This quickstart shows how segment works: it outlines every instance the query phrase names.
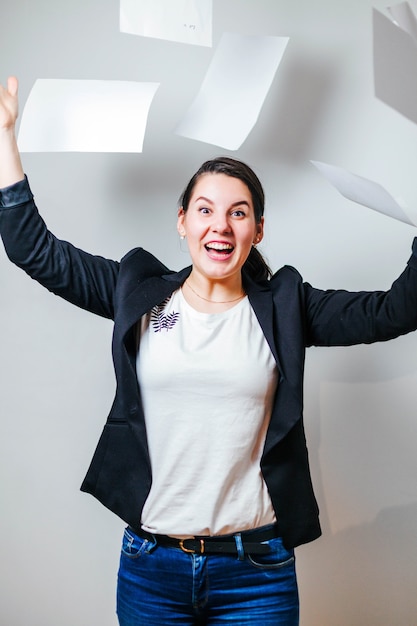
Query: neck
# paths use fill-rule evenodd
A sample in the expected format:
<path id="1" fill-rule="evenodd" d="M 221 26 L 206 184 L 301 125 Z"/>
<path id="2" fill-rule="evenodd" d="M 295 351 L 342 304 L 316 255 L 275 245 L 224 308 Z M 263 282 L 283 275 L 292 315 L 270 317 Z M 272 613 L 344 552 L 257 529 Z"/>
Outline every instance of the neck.
<path id="1" fill-rule="evenodd" d="M 239 301 L 246 295 L 242 285 L 241 277 L 231 283 L 226 283 L 222 281 L 204 281 L 200 279 L 192 272 L 184 284 L 191 296 L 207 303 L 222 305 L 231 304 Z"/>

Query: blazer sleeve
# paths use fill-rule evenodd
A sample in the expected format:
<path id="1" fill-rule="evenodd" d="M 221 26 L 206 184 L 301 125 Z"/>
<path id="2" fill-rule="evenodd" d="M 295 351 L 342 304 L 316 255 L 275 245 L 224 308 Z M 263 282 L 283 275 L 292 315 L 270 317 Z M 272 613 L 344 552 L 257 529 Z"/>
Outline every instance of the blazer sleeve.
<path id="1" fill-rule="evenodd" d="M 120 263 L 98 256 L 94 256 L 79 249 L 67 242 L 59 239 L 50 232 L 37 210 L 26 178 L 14 185 L 0 190 L 0 233 L 9 259 L 51 292 L 84 309 L 104 317 L 114 319 L 114 295 Z"/>
<path id="2" fill-rule="evenodd" d="M 303 283 L 303 295 L 305 310 L 306 334 L 306 345 L 327 346 L 339 346 L 386 341 L 417 329 L 417 239 L 414 239 L 411 256 L 405 269 L 388 291 L 358 292 L 350 292 L 342 290 L 330 290 L 324 291 L 313 288 L 309 283 Z"/>

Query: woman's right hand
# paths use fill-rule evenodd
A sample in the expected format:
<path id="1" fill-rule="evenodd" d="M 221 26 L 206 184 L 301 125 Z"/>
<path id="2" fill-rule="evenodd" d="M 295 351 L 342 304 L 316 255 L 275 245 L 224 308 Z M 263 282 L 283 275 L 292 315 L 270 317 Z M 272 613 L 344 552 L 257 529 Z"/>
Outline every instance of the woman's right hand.
<path id="1" fill-rule="evenodd" d="M 15 134 L 15 126 L 18 115 L 18 82 L 16 77 L 12 76 L 7 79 L 7 88 L 0 84 L 0 189 L 13 184 L 23 179 L 24 175 Z"/>
<path id="2" fill-rule="evenodd" d="M 14 128 L 18 115 L 18 82 L 16 77 L 10 76 L 7 81 L 7 88 L 0 84 L 0 129 L 10 130 Z"/>

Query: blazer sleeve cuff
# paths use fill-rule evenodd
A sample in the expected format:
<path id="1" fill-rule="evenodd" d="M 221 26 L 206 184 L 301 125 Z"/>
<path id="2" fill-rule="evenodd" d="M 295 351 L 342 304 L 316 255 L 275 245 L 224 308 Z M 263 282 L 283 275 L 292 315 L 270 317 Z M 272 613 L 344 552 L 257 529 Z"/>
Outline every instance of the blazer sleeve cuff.
<path id="1" fill-rule="evenodd" d="M 24 179 L 10 186 L 0 189 L 0 210 L 12 208 L 23 204 L 33 199 L 33 195 L 30 188 L 26 175 Z"/>

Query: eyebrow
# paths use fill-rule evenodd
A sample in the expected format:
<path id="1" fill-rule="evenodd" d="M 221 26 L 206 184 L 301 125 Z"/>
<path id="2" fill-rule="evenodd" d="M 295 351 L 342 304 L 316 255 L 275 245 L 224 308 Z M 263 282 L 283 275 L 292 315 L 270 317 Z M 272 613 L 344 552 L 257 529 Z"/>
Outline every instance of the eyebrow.
<path id="1" fill-rule="evenodd" d="M 244 200 L 240 200 L 235 202 L 234 202 L 229 206 L 234 207 L 244 205 L 246 205 L 250 209 L 250 205 L 248 201 Z M 214 204 L 214 202 L 208 198 L 203 196 L 198 197 L 194 202 L 203 201 L 204 201 L 210 204 Z"/>

